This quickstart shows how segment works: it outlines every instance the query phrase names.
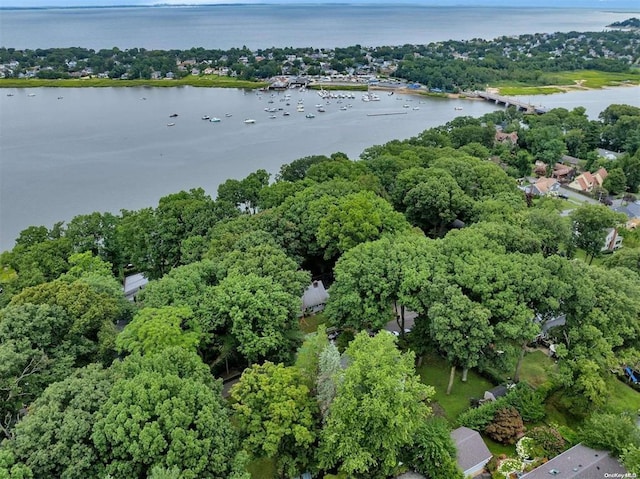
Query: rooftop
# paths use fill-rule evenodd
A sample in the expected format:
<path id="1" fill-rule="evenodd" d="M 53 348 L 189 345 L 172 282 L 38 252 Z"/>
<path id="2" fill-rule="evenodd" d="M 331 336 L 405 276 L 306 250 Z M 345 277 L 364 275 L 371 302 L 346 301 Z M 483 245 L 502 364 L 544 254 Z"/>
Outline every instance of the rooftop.
<path id="1" fill-rule="evenodd" d="M 582 444 L 578 444 L 539 467 L 521 477 L 521 479 L 602 479 L 605 477 L 623 477 L 627 471 L 621 466 L 618 460 L 609 455 L 607 451 L 592 449 Z"/>

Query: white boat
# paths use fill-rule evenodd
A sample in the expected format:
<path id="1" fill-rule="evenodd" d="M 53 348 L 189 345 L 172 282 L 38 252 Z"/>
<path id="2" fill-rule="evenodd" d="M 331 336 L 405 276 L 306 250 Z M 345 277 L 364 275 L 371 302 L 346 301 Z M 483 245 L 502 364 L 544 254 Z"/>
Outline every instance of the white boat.
<path id="1" fill-rule="evenodd" d="M 221 122 L 221 119 L 216 117 L 214 117 L 209 120 L 211 122 L 218 123 L 216 122 Z"/>
<path id="2" fill-rule="evenodd" d="M 226 112 L 225 117 L 230 118 L 228 117 L 232 117 L 232 114 L 231 113 L 227 113 Z"/>
<path id="3" fill-rule="evenodd" d="M 273 114 L 268 117 L 271 119 L 276 119 L 276 115 L 273 115 Z"/>
<path id="4" fill-rule="evenodd" d="M 256 123 L 256 120 L 254 119 L 245 119 L 244 122 L 246 124 L 252 124 Z"/>
<path id="5" fill-rule="evenodd" d="M 454 110 L 463 110 L 463 107 L 457 106 L 459 107 L 455 107 Z"/>
<path id="6" fill-rule="evenodd" d="M 340 110 L 345 111 L 347 110 L 347 107 L 346 106 L 342 106 L 341 108 L 340 106 Z"/>
<path id="7" fill-rule="evenodd" d="M 283 114 L 283 116 L 288 116 L 291 114 L 287 111 L 284 111 Z"/>
<path id="8" fill-rule="evenodd" d="M 212 118 L 208 115 L 204 115 L 203 117 L 202 115 L 202 120 L 209 120 Z"/>
<path id="9" fill-rule="evenodd" d="M 304 112 L 304 106 L 301 104 L 300 103 L 297 107 L 297 111 L 300 112 Z"/>
<path id="10" fill-rule="evenodd" d="M 29 92 L 28 97 L 34 97 L 37 95 L 34 93 L 30 93 Z"/>
<path id="11" fill-rule="evenodd" d="M 308 113 L 306 116 L 306 118 L 315 118 L 315 115 L 311 113 Z"/>
<path id="12" fill-rule="evenodd" d="M 419 107 L 415 106 L 417 107 L 413 107 L 413 110 L 419 110 Z"/>
<path id="13" fill-rule="evenodd" d="M 170 127 L 175 126 L 176 123 L 172 123 L 174 122 L 170 123 L 167 123 L 167 126 Z"/>
<path id="14" fill-rule="evenodd" d="M 320 107 L 316 110 L 319 112 L 323 112 L 327 111 L 322 107 Z"/>
<path id="15" fill-rule="evenodd" d="M 409 107 L 410 109 L 410 105 L 406 104 L 404 104 L 403 107 L 404 108 L 408 109 Z"/>

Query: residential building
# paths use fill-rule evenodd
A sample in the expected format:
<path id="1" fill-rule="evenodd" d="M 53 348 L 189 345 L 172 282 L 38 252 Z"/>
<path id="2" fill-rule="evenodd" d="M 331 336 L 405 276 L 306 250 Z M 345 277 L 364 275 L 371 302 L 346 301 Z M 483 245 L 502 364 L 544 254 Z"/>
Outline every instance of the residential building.
<path id="1" fill-rule="evenodd" d="M 302 312 L 312 312 L 314 313 L 323 310 L 329 296 L 328 292 L 326 290 L 322 281 L 318 280 L 319 281 L 313 281 L 311 285 L 305 291 L 302 298 Z"/>
<path id="2" fill-rule="evenodd" d="M 605 239 L 603 247 L 602 246 L 601 251 L 613 251 L 622 247 L 623 237 L 619 235 L 616 228 L 608 228 L 607 231 L 607 235 Z"/>
<path id="3" fill-rule="evenodd" d="M 457 462 L 465 477 L 473 477 L 482 472 L 485 466 L 493 456 L 489 450 L 478 432 L 466 427 L 461 427 L 451 431 L 451 436 L 455 442 L 457 451 Z"/>
<path id="4" fill-rule="evenodd" d="M 520 479 L 602 479 L 608 477 L 626 477 L 627 472 L 617 459 L 613 457 L 606 451 L 592 449 L 582 444 L 578 444 L 544 464 L 530 472 L 523 475 Z"/>
<path id="5" fill-rule="evenodd" d="M 593 174 L 589 172 L 585 172 L 575 178 L 575 180 L 568 185 L 568 187 L 576 190 L 589 193 L 593 191 L 593 189 L 598 187 L 602 187 L 604 181 L 608 175 L 608 173 L 605 168 L 600 168 L 597 172 Z"/>
<path id="6" fill-rule="evenodd" d="M 507 143 L 513 146 L 517 144 L 518 140 L 518 136 L 517 132 L 506 133 L 502 131 L 496 131 L 495 138 L 495 143 L 503 143 L 503 144 Z"/>
<path id="7" fill-rule="evenodd" d="M 575 174 L 575 169 L 569 166 L 564 165 L 560 163 L 556 163 L 552 176 L 562 183 L 568 182 L 572 180 Z"/>
<path id="8" fill-rule="evenodd" d="M 548 178 L 542 177 L 537 180 L 532 184 L 526 187 L 525 190 L 526 193 L 538 196 L 557 195 L 558 189 L 559 191 L 560 183 L 556 179 L 552 178 Z"/>

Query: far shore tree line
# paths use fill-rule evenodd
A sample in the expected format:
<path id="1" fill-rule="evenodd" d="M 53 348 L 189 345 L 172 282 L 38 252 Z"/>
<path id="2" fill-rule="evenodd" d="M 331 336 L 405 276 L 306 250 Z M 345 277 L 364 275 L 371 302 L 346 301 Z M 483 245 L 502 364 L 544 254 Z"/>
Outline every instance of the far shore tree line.
<path id="1" fill-rule="evenodd" d="M 640 186 L 640 108 L 612 104 L 593 122 L 583 108 L 554 110 L 541 116 L 524 116 L 511 108 L 478 118 L 460 117 L 407 140 L 369 147 L 357 161 L 342 154 L 303 157 L 283 166 L 273 179 L 264 169 L 220 184 L 215 200 L 199 188 L 162 197 L 156 206 L 117 214 L 96 212 L 48 227 L 34 225 L 21 232 L 13 249 L 0 254 L 0 478 L 212 478 L 249 479 L 248 469 L 271 463 L 278 477 L 293 478 L 308 470 L 319 477 L 389 478 L 409 467 L 434 479 L 460 478 L 450 427 L 465 424 L 510 444 L 522 433 L 522 421 L 535 425 L 545 415 L 543 403 L 549 395 L 583 427 L 572 438 L 610 449 L 637 473 L 640 437 L 616 435 L 603 443 L 602 427 L 628 432 L 627 417 L 609 411 L 609 371 L 625 364 L 640 366 L 640 238 L 637 232 L 626 233 L 624 250 L 605 256 L 600 252 L 608 228 L 621 226 L 627 219 L 601 204 L 575 204 L 558 198 L 526 198 L 515 179 L 532 173 L 534 160 L 557 161 L 568 151 L 583 159 L 582 168 L 618 171 L 619 183 L 610 189 L 630 201 Z M 452 368 L 447 392 L 456 393 L 455 372 L 475 370 L 520 380 L 525 349 L 541 332 L 545 324 L 562 316 L 565 323 L 548 331 L 556 345 L 557 363 L 553 377 L 536 391 L 523 383 L 495 409 L 469 409 L 453 422 L 434 417 L 434 388 L 415 372 L 422 357 L 435 353 Z M 314 277 L 331 285 L 324 315 L 329 325 L 343 332 L 335 343 L 329 341 L 324 324 L 308 336 L 300 329 L 301 296 Z M 531 431 L 548 458 L 562 451 L 565 441 L 554 428 Z M 119 281 L 131 272 L 142 272 L 150 281 L 132 303 L 125 299 Z M 232 370 L 244 372 L 224 400 L 220 378 Z M 616 161 L 598 157 L 593 151 L 603 145 L 622 153 Z M 496 141 L 496 130 L 519 133 L 517 145 Z M 407 309 L 418 314 L 412 331 L 405 334 L 403 320 Z M 382 331 L 391 320 L 399 323 L 400 338 Z M 596 257 L 592 264 L 577 258 Z"/>
<path id="2" fill-rule="evenodd" d="M 364 47 L 357 45 L 343 48 L 321 49 L 308 47 L 266 48 L 252 50 L 244 46 L 227 50 L 198 48 L 186 50 L 149 50 L 142 48 L 96 50 L 78 47 L 22 50 L 4 46 L 0 49 L 0 64 L 5 78 L 24 78 L 57 79 L 100 76 L 116 79 L 182 78 L 193 74 L 203 75 L 208 71 L 245 80 L 263 80 L 280 75 L 386 75 L 412 82 L 418 82 L 430 88 L 454 92 L 486 88 L 487 84 L 509 83 L 539 86 L 559 83 L 559 73 L 589 70 L 628 74 L 630 82 L 637 78 L 637 60 L 640 55 L 640 33 L 635 30 L 611 30 L 609 31 L 530 34 L 513 37 L 504 36 L 491 40 L 476 39 L 461 41 L 452 40 L 422 45 Z"/>

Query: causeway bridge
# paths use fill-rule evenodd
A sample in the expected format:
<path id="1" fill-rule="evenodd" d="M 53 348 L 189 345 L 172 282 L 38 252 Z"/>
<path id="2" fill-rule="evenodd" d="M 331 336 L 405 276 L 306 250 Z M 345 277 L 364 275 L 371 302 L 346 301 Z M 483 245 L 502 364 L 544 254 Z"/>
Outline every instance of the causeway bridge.
<path id="1" fill-rule="evenodd" d="M 504 105 L 505 107 L 514 106 L 519 110 L 529 114 L 541 114 L 545 113 L 549 110 L 544 107 L 531 104 L 514 98 L 503 96 L 485 91 L 476 91 L 472 93 L 476 97 L 484 99 L 484 100 L 493 102 L 499 105 Z"/>

